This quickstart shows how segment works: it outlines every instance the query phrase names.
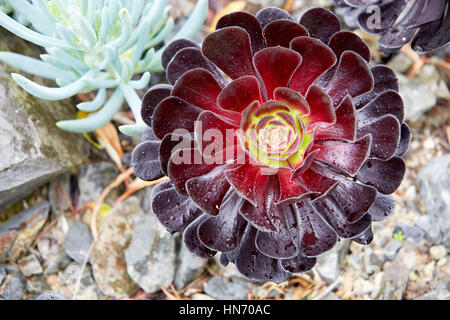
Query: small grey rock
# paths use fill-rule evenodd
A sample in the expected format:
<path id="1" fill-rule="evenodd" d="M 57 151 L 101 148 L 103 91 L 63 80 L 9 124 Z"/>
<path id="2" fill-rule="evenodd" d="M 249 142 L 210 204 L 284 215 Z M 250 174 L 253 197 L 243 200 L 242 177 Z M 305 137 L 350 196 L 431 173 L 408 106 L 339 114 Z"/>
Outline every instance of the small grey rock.
<path id="1" fill-rule="evenodd" d="M 186 247 L 182 240 L 180 251 L 177 258 L 178 262 L 178 267 L 176 271 L 174 283 L 177 288 L 181 289 L 191 282 L 196 279 L 196 277 L 202 273 L 205 268 L 207 261 L 206 259 L 201 259 L 193 255 Z"/>
<path id="2" fill-rule="evenodd" d="M 411 238 L 412 239 L 416 242 L 420 242 L 425 236 L 425 232 L 421 229 L 415 226 L 410 226 L 404 223 L 401 223 L 401 222 L 396 225 L 394 230 L 394 234 L 400 232 L 405 236 L 405 239 Z"/>
<path id="3" fill-rule="evenodd" d="M 402 53 L 396 55 L 389 61 L 387 65 L 393 69 L 396 73 L 406 73 L 409 69 L 412 66 L 413 62 L 409 57 Z"/>
<path id="4" fill-rule="evenodd" d="M 0 226 L 0 262 L 4 262 L 10 260 L 17 261 L 29 248 L 47 220 L 49 212 L 50 204 L 45 201 L 17 214 Z"/>
<path id="5" fill-rule="evenodd" d="M 68 264 L 72 262 L 71 258 L 67 255 L 65 250 L 61 246 L 55 245 L 50 249 L 50 251 L 48 257 L 44 264 L 44 275 L 48 275 L 57 273 L 60 270 L 64 270 L 68 265 Z"/>
<path id="6" fill-rule="evenodd" d="M 391 261 L 394 260 L 397 255 L 398 252 L 403 245 L 403 242 L 393 239 L 391 239 L 385 247 L 384 250 L 384 255 L 386 259 Z"/>
<path id="7" fill-rule="evenodd" d="M 88 226 L 84 223 L 80 221 L 71 222 L 63 244 L 63 247 L 71 258 L 80 264 L 82 264 L 84 261 L 91 245 L 93 238 L 90 230 Z"/>
<path id="8" fill-rule="evenodd" d="M 442 239 L 441 230 L 440 232 L 440 227 L 436 218 L 432 216 L 426 215 L 418 218 L 415 223 L 415 226 L 420 229 L 424 231 L 425 235 L 425 239 L 426 239 L 434 244 L 438 244 L 441 243 Z"/>
<path id="9" fill-rule="evenodd" d="M 212 277 L 208 282 L 204 284 L 204 289 L 205 293 L 214 298 L 218 300 L 243 300 L 247 299 L 249 288 L 249 283 L 242 279 L 233 278 L 231 282 L 223 278 L 217 277 Z"/>
<path id="10" fill-rule="evenodd" d="M 271 299 L 276 298 L 279 294 L 279 292 L 277 290 L 273 289 L 267 294 L 266 293 L 268 288 L 266 287 L 259 286 L 255 286 L 251 288 L 253 296 L 257 297 L 255 298 L 267 299 Z"/>
<path id="11" fill-rule="evenodd" d="M 445 258 L 447 254 L 447 251 L 445 247 L 441 245 L 437 246 L 435 246 L 431 247 L 429 251 L 432 258 L 439 261 L 440 260 Z"/>
<path id="12" fill-rule="evenodd" d="M 102 191 L 121 173 L 114 164 L 107 162 L 97 162 L 99 163 L 90 164 L 81 168 L 79 172 L 78 180 L 79 192 L 80 190 L 79 203 L 82 204 L 91 202 L 97 200 L 101 195 Z M 114 195 L 115 191 L 110 194 L 110 196 L 106 199 L 108 199 Z"/>
<path id="13" fill-rule="evenodd" d="M 338 278 L 339 274 L 339 256 L 336 246 L 335 248 L 320 256 L 317 260 L 316 270 L 324 281 L 328 284 L 330 284 Z"/>
<path id="14" fill-rule="evenodd" d="M 362 270 L 362 265 L 360 257 L 356 254 L 352 254 L 348 256 L 347 263 L 350 267 L 356 270 Z"/>
<path id="15" fill-rule="evenodd" d="M 35 275 L 43 273 L 43 270 L 41 265 L 39 261 L 35 255 L 31 254 L 19 260 L 18 263 L 19 267 L 22 272 L 26 277 L 30 277 L 33 275 Z"/>
<path id="16" fill-rule="evenodd" d="M 66 285 L 74 285 L 77 283 L 81 270 L 81 266 L 75 262 L 71 262 L 61 274 L 60 272 L 60 278 L 61 284 Z M 81 278 L 80 285 L 82 288 L 86 288 L 94 284 L 94 281 L 92 275 L 88 266 L 86 266 L 83 271 L 82 277 Z"/>
<path id="17" fill-rule="evenodd" d="M 35 294 L 39 294 L 50 290 L 50 288 L 45 279 L 43 276 L 34 276 L 29 278 L 28 278 L 26 282 L 26 289 L 27 293 Z"/>
<path id="18" fill-rule="evenodd" d="M 416 120 L 424 113 L 436 105 L 437 99 L 436 95 L 429 90 L 428 86 L 418 79 L 412 79 L 405 76 L 401 74 L 398 74 L 398 81 L 400 89 L 399 92 L 402 97 L 405 107 L 405 120 Z"/>
<path id="19" fill-rule="evenodd" d="M 369 247 L 365 247 L 364 254 L 364 261 L 365 269 L 367 273 L 372 274 L 380 271 L 385 261 L 385 256 L 384 252 L 375 251 L 373 250 Z"/>
<path id="20" fill-rule="evenodd" d="M 1 285 L 3 281 L 6 277 L 7 276 L 6 271 L 6 269 L 4 265 L 0 265 L 0 285 Z"/>
<path id="21" fill-rule="evenodd" d="M 381 281 L 379 290 L 377 289 L 376 299 L 387 300 L 401 300 L 407 284 L 408 283 L 410 271 L 416 263 L 416 243 L 409 240 L 405 242 L 405 243 L 398 253 L 393 262 L 388 264 L 385 270 L 383 277 Z"/>
<path id="22" fill-rule="evenodd" d="M 19 272 L 16 273 L 8 274 L 2 285 L 0 287 L 0 299 L 9 300 L 21 300 L 26 292 L 26 280 L 23 274 Z"/>
<path id="23" fill-rule="evenodd" d="M 36 297 L 35 300 L 67 300 L 66 298 L 60 295 L 53 293 L 45 293 Z"/>
<path id="24" fill-rule="evenodd" d="M 420 194 L 426 209 L 427 215 L 421 217 L 417 220 L 415 225 L 419 228 L 425 231 L 426 239 L 430 241 L 434 244 L 440 244 L 445 236 L 447 236 L 450 232 L 450 154 L 431 160 L 426 167 L 421 170 L 417 176 Z"/>
<path id="25" fill-rule="evenodd" d="M 49 201 L 51 205 L 53 217 L 57 217 L 65 211 L 69 209 L 69 204 L 65 197 L 70 195 L 70 181 L 71 177 L 70 173 L 64 173 L 56 178 L 50 182 L 49 191 Z"/>
<path id="26" fill-rule="evenodd" d="M 448 290 L 444 289 L 436 289 L 438 290 L 434 290 L 416 298 L 413 300 L 446 300 L 446 301 L 450 300 L 450 293 Z"/>

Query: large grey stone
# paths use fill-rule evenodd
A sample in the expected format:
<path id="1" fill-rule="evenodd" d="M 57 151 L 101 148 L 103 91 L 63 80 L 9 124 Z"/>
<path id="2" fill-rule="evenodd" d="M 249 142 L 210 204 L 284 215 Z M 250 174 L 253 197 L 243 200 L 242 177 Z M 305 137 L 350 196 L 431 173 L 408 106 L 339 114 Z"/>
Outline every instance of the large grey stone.
<path id="1" fill-rule="evenodd" d="M 139 214 L 134 217 L 134 230 L 132 240 L 128 248 L 125 252 L 128 273 L 133 280 L 147 293 L 153 293 L 160 290 L 160 286 L 167 287 L 173 281 L 175 273 L 175 261 L 176 257 L 175 248 L 175 237 L 162 227 L 153 215 L 147 214 Z"/>
<path id="2" fill-rule="evenodd" d="M 438 244 L 442 242 L 443 238 L 448 242 L 447 236 L 450 232 L 450 176 L 449 172 L 450 168 L 450 154 L 437 158 L 430 161 L 426 167 L 420 171 L 417 177 L 419 185 L 420 194 L 426 210 L 426 215 L 419 218 L 416 222 L 416 226 L 425 231 L 425 237 L 433 243 Z"/>
<path id="3" fill-rule="evenodd" d="M 86 224 L 80 221 L 71 222 L 63 244 L 63 246 L 69 256 L 78 263 L 82 264 L 85 259 L 91 245 L 93 238 L 89 228 Z"/>
<path id="4" fill-rule="evenodd" d="M 30 95 L 20 88 L 11 77 L 11 72 L 19 72 L 0 62 L 0 182 L 0 209 L 22 198 L 52 178 L 74 166 L 81 164 L 88 154 L 89 146 L 81 135 L 72 134 L 61 130 L 54 125 L 57 121 L 65 119 L 73 119 L 76 115 L 73 103 L 69 100 L 55 102 L 38 99 Z M 35 57 L 41 53 L 40 49 L 35 47 L 4 30 L 0 27 L 0 51 L 10 51 L 24 54 Z M 55 85 L 28 75 L 30 79 L 49 85 Z"/>

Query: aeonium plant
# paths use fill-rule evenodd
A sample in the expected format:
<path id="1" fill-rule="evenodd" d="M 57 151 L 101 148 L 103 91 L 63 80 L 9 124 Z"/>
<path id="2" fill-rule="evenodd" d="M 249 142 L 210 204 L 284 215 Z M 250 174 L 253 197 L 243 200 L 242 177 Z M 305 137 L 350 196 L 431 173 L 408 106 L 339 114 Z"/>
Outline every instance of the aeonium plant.
<path id="1" fill-rule="evenodd" d="M 285 281 L 291 273 L 305 272 L 315 265 L 316 257 L 333 248 L 339 239 L 349 239 L 362 244 L 369 244 L 373 237 L 371 224 L 385 219 L 393 213 L 395 204 L 391 194 L 399 187 L 405 172 L 405 163 L 400 157 L 407 151 L 411 136 L 409 128 L 404 122 L 403 102 L 398 93 L 397 78 L 391 69 L 383 65 L 369 66 L 370 52 L 365 43 L 354 33 L 340 30 L 340 20 L 331 12 L 320 7 L 306 11 L 298 23 L 286 12 L 277 8 L 265 8 L 255 16 L 244 12 L 230 13 L 219 20 L 216 31 L 207 36 L 200 47 L 190 41 L 181 39 L 171 43 L 163 53 L 162 60 L 170 84 L 153 86 L 143 98 L 142 116 L 148 128 L 133 153 L 132 163 L 137 175 L 145 180 L 154 180 L 166 174 L 170 179 L 156 186 L 152 192 L 152 209 L 159 221 L 171 232 L 184 231 L 184 242 L 194 255 L 207 259 L 220 252 L 223 265 L 233 262 L 244 276 L 253 280 Z"/>
<path id="2" fill-rule="evenodd" d="M 417 53 L 426 53 L 437 49 L 446 45 L 450 42 L 450 0 L 393 0 L 333 0 L 336 6 L 343 8 L 342 14 L 347 24 L 352 27 L 360 27 L 366 32 L 380 36 L 379 42 L 381 50 L 389 52 L 396 51 L 412 40 L 411 46 Z"/>

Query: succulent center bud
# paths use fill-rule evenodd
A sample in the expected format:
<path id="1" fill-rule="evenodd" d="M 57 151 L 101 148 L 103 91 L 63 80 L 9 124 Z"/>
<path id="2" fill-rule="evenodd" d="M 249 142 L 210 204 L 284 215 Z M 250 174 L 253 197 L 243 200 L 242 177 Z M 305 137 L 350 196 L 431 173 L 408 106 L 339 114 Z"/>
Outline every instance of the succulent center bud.
<path id="1" fill-rule="evenodd" d="M 265 141 L 265 144 L 266 142 L 268 148 L 272 150 L 283 150 L 283 146 L 284 147 L 287 145 L 288 141 L 288 132 L 285 127 L 280 126 L 277 126 L 273 127 L 267 128 L 260 132 L 260 138 L 258 139 Z"/>
<path id="2" fill-rule="evenodd" d="M 278 101 L 269 101 L 261 105 L 255 103 L 250 105 L 242 114 L 241 128 L 242 130 L 240 138 L 241 143 L 247 152 L 256 163 L 274 168 L 285 167 L 290 167 L 289 160 L 296 157 L 301 152 L 304 139 L 305 130 L 305 126 L 298 111 L 291 108 L 285 104 Z"/>

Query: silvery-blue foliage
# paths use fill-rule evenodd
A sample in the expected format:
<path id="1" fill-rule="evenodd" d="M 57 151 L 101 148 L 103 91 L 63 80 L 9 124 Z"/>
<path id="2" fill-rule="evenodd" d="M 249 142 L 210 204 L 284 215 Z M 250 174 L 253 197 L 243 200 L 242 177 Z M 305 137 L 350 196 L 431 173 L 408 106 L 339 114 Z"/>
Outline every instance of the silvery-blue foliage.
<path id="1" fill-rule="evenodd" d="M 0 25 L 17 36 L 45 48 L 46 53 L 41 55 L 41 60 L 10 52 L 0 52 L 0 61 L 19 69 L 24 72 L 56 81 L 57 87 L 51 88 L 40 85 L 18 74 L 11 74 L 15 81 L 25 90 L 36 97 L 47 100 L 60 100 L 82 93 L 98 90 L 96 97 L 93 101 L 77 104 L 78 110 L 93 113 L 85 119 L 63 121 L 56 123 L 59 128 L 73 132 L 86 132 L 94 130 L 109 122 L 125 101 L 132 111 L 137 124 L 119 127 L 122 132 L 131 135 L 139 135 L 145 127 L 140 114 L 141 100 L 136 91 L 145 88 L 150 82 L 150 72 L 163 70 L 160 61 L 163 48 L 155 51 L 154 47 L 164 42 L 173 29 L 174 21 L 168 14 L 170 7 L 167 0 L 31 0 L 4 0 L 1 1 L 29 22 L 31 27 L 27 27 L 0 11 Z M 198 0 L 195 8 L 188 20 L 173 39 L 182 38 L 192 38 L 200 29 L 205 19 L 208 7 L 208 0 Z M 136 74 L 142 74 L 141 79 L 135 80 Z"/>
<path id="2" fill-rule="evenodd" d="M 0 11 L 1 11 L 8 14 L 12 11 L 12 9 L 4 0 L 0 0 Z"/>

